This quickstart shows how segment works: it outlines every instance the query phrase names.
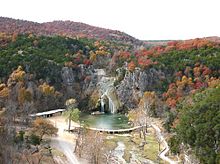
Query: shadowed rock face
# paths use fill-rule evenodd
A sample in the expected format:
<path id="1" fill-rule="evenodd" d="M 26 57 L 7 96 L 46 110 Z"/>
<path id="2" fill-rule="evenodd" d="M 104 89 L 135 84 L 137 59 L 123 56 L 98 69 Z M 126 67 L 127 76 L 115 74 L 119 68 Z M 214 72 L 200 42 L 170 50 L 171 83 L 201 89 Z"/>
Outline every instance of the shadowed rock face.
<path id="1" fill-rule="evenodd" d="M 153 68 L 151 68 L 143 71 L 139 69 L 137 69 L 133 72 L 129 72 L 127 71 L 124 78 L 117 87 L 117 94 L 120 100 L 123 104 L 129 108 L 133 108 L 137 107 L 137 105 L 140 99 L 145 91 L 151 91 L 155 89 L 165 77 L 164 73 Z"/>
<path id="2" fill-rule="evenodd" d="M 61 78 L 62 76 L 63 85 L 66 98 L 67 97 L 73 97 L 73 96 L 75 97 L 77 91 L 78 95 L 82 94 L 81 93 L 81 89 L 80 85 L 77 81 L 77 77 L 78 75 L 77 71 L 73 70 L 72 68 L 64 67 L 63 66 L 61 73 Z"/>
<path id="3" fill-rule="evenodd" d="M 67 67 L 63 67 L 62 70 L 61 74 L 62 76 L 63 84 L 66 85 L 71 85 L 75 82 L 76 82 L 75 78 L 76 80 L 76 74 L 74 74 L 72 69 Z"/>
<path id="4" fill-rule="evenodd" d="M 75 97 L 79 99 L 83 98 L 84 96 L 88 94 L 88 95 L 93 91 L 95 90 L 97 82 L 97 78 L 92 67 L 89 67 L 89 68 L 82 65 L 80 67 L 75 69 L 67 67 L 63 67 L 61 73 L 62 80 L 62 84 L 64 89 L 64 92 L 66 97 Z M 89 78 L 91 80 L 88 80 L 88 76 Z"/>

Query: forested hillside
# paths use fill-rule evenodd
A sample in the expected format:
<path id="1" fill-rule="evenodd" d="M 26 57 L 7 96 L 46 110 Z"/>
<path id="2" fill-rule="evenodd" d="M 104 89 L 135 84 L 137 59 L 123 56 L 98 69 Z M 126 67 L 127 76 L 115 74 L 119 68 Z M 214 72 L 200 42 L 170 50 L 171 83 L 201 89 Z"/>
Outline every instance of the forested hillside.
<path id="1" fill-rule="evenodd" d="M 119 42 L 120 43 L 124 43 L 137 45 L 141 45 L 143 43 L 142 42 L 127 34 L 119 31 L 101 28 L 93 26 L 88 25 L 83 23 L 70 21 L 56 21 L 43 23 L 39 23 L 28 21 L 12 19 L 10 18 L 0 17 L 0 32 L 12 34 L 14 33 L 21 34 L 28 34 L 30 33 L 38 35 L 57 35 L 69 37 L 86 38 L 103 40 Z"/>
<path id="2" fill-rule="evenodd" d="M 186 97 L 180 104 L 178 108 L 179 112 L 176 119 L 174 124 L 175 126 L 174 130 L 175 134 L 170 140 L 171 150 L 175 153 L 181 153 L 184 149 L 186 150 L 192 148 L 190 153 L 195 153 L 201 162 L 202 163 L 211 163 L 209 164 L 219 163 L 220 159 L 219 149 L 220 115 L 220 86 L 219 84 L 213 88 L 209 88 L 195 94 Z"/>
<path id="3" fill-rule="evenodd" d="M 38 79 L 47 79 L 49 83 L 56 84 L 60 82 L 59 74 L 63 66 L 67 66 L 73 68 L 77 68 L 81 64 L 88 66 L 92 64 L 96 60 L 96 56 L 108 56 L 110 59 L 112 54 L 115 50 L 126 49 L 129 47 L 122 45 L 117 45 L 114 43 L 109 42 L 92 40 L 88 39 L 74 39 L 65 37 L 55 36 L 47 37 L 49 36 L 36 36 L 32 34 L 16 35 L 12 35 L 1 33 L 0 36 L 0 46 L 1 54 L 0 65 L 0 78 L 3 82 L 5 77 L 6 79 L 10 73 L 20 65 L 23 66 L 26 72 L 33 74 Z"/>
<path id="4" fill-rule="evenodd" d="M 15 41 L 9 41 L 9 43 L 3 46 L 5 37 L 3 35 L 1 39 L 2 43 L 1 48 L 1 54 L 0 65 L 1 69 L 0 76 L 1 78 L 6 77 L 10 74 L 10 72 L 16 68 L 20 65 L 24 67 L 26 71 L 31 73 L 35 75 L 37 79 L 44 79 L 48 78 L 49 82 L 53 84 L 60 82 L 59 75 L 62 66 L 73 58 L 75 58 L 77 64 L 81 64 L 87 60 L 89 60 L 89 51 L 94 49 L 94 47 L 90 47 L 81 41 L 68 38 L 56 37 L 46 37 L 42 36 L 38 37 L 31 35 L 20 35 L 18 36 L 12 36 Z"/>

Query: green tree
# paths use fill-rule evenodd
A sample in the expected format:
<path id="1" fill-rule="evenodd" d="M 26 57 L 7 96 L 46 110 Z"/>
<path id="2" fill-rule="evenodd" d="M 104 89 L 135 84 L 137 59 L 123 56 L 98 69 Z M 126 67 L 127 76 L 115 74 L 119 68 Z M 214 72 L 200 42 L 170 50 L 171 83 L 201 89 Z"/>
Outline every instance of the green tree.
<path id="1" fill-rule="evenodd" d="M 218 164 L 220 160 L 220 101 L 220 87 L 215 88 L 210 88 L 205 90 L 190 97 L 182 102 L 182 109 L 180 109 L 180 113 L 179 118 L 180 118 L 179 123 L 176 127 L 176 131 L 175 140 L 173 137 L 170 142 L 171 150 L 177 153 L 179 151 L 175 144 L 184 143 L 184 145 L 188 145 L 192 148 L 199 159 L 201 163 L 214 164 Z"/>
<path id="2" fill-rule="evenodd" d="M 75 99 L 68 99 L 65 104 L 66 106 L 66 111 L 62 114 L 67 118 L 68 122 L 68 131 L 70 131 L 71 125 L 71 121 L 78 122 L 79 120 L 80 112 L 78 108 L 77 109 L 77 104 Z"/>

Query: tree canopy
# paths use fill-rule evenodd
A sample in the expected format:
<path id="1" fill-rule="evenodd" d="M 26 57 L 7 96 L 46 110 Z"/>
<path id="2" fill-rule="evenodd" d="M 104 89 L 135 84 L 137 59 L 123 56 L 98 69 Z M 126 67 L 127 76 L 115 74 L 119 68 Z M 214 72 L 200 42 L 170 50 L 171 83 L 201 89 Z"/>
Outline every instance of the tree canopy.
<path id="1" fill-rule="evenodd" d="M 179 152 L 178 148 L 183 143 L 186 145 L 190 145 L 193 149 L 194 153 L 195 153 L 202 163 L 218 164 L 220 160 L 220 87 L 218 86 L 215 88 L 210 88 L 198 93 L 193 96 L 189 97 L 183 101 L 180 110 L 179 118 L 179 122 L 176 126 L 175 130 L 176 134 L 171 141 L 171 149 L 175 152 Z"/>

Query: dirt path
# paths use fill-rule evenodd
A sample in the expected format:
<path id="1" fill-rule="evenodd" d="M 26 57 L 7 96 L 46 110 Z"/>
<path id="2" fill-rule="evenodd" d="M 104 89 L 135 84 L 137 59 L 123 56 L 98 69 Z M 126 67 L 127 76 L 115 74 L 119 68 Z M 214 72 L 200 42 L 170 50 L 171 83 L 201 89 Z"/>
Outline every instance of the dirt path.
<path id="1" fill-rule="evenodd" d="M 63 152 L 67 158 L 69 163 L 74 164 L 79 164 L 79 162 L 75 155 L 73 154 L 74 144 L 70 142 L 64 140 L 60 137 L 55 137 L 57 138 L 52 138 L 51 141 L 51 146 L 54 147 L 59 150 Z M 64 163 L 66 163 L 65 161 Z"/>
<path id="2" fill-rule="evenodd" d="M 159 157 L 163 160 L 171 164 L 178 164 L 179 162 L 180 161 L 175 161 L 166 156 L 166 155 L 169 151 L 170 149 L 167 142 L 166 141 L 163 135 L 162 134 L 161 130 L 160 129 L 156 124 L 152 123 L 151 126 L 155 129 L 156 133 L 156 134 L 158 138 L 161 143 L 165 148 L 160 152 Z"/>
<path id="3" fill-rule="evenodd" d="M 54 126 L 58 128 L 58 132 L 56 137 L 51 138 L 51 146 L 55 148 L 64 153 L 68 160 L 68 164 L 81 164 L 86 162 L 80 161 L 79 160 L 73 152 L 75 146 L 75 142 L 74 142 L 76 138 L 74 137 L 77 137 L 73 134 L 71 134 L 63 130 L 67 128 L 67 126 L 68 126 L 65 120 L 66 119 L 61 116 L 56 116 L 58 117 L 52 117 L 47 119 L 50 120 L 54 125 Z M 62 162 L 66 164 L 66 161 L 64 161 Z M 76 124 L 72 123 L 73 126 Z"/>

